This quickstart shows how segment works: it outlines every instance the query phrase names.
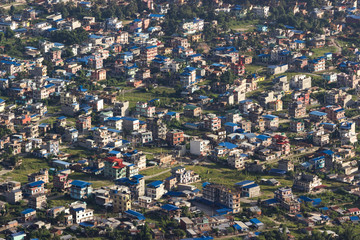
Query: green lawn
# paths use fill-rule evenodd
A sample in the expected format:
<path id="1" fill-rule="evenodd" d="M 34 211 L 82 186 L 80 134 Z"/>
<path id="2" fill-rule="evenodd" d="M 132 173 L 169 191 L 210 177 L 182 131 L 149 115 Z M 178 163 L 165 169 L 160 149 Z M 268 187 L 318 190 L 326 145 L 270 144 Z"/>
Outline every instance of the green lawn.
<path id="1" fill-rule="evenodd" d="M 129 101 L 129 104 L 130 108 L 135 107 L 136 103 L 140 101 L 146 102 L 155 98 L 158 98 L 163 101 L 167 101 L 172 98 L 174 101 L 175 97 L 176 96 L 170 96 L 175 93 L 175 90 L 172 88 L 161 87 L 157 87 L 157 88 L 147 91 L 147 92 L 143 89 L 136 89 L 130 92 L 127 92 L 119 95 L 118 99 L 122 101 Z"/>
<path id="2" fill-rule="evenodd" d="M 315 58 L 319 57 L 324 56 L 325 53 L 335 53 L 337 49 L 335 48 L 337 47 L 331 46 L 330 47 L 316 48 L 311 49 L 312 53 L 313 51 L 314 53 L 311 57 Z"/>
<path id="3" fill-rule="evenodd" d="M 143 152 L 156 154 L 167 153 L 171 152 L 171 150 L 166 148 L 154 147 L 137 147 L 136 149 L 139 151 L 143 151 Z"/>
<path id="4" fill-rule="evenodd" d="M 156 176 L 152 178 L 150 178 L 146 180 L 146 184 L 148 183 L 152 183 L 151 182 L 159 180 L 162 181 L 171 176 L 171 172 L 166 172 L 166 173 Z"/>
<path id="5" fill-rule="evenodd" d="M 251 65 L 247 65 L 245 66 L 246 72 L 247 74 L 258 73 L 263 69 L 266 67 L 258 65 L 250 64 Z"/>
<path id="6" fill-rule="evenodd" d="M 17 168 L 11 172 L 4 175 L 1 177 L 4 178 L 9 179 L 23 183 L 27 183 L 27 175 L 32 173 L 37 172 L 42 168 L 50 168 L 49 164 L 47 163 L 45 159 L 30 158 L 26 157 L 28 158 L 21 158 L 22 160 L 22 165 Z"/>
<path id="7" fill-rule="evenodd" d="M 164 171 L 168 169 L 169 168 L 164 168 L 157 166 L 150 168 L 140 171 L 139 173 L 145 176 L 147 176 L 157 174 Z"/>
<path id="8" fill-rule="evenodd" d="M 93 152 L 88 150 L 89 149 L 77 148 L 64 148 L 60 150 L 66 153 L 70 154 L 74 156 L 78 156 L 79 158 L 83 157 L 92 156 L 94 153 Z"/>
<path id="9" fill-rule="evenodd" d="M 237 31 L 253 31 L 256 27 L 257 23 L 258 25 L 260 21 L 261 20 L 255 19 L 251 20 L 234 20 L 230 21 L 229 25 L 230 29 Z"/>
<path id="10" fill-rule="evenodd" d="M 71 179 L 76 180 L 81 180 L 86 181 L 92 183 L 92 187 L 95 188 L 99 188 L 101 187 L 114 185 L 113 181 L 104 178 L 100 176 L 96 176 L 80 172 L 75 172 L 69 175 L 70 180 Z"/>
<path id="11" fill-rule="evenodd" d="M 53 200 L 49 200 L 48 202 L 50 209 L 51 207 L 62 206 L 66 206 L 71 203 L 74 202 L 74 199 L 72 199 L 68 196 L 64 196 L 66 195 L 63 196 Z"/>

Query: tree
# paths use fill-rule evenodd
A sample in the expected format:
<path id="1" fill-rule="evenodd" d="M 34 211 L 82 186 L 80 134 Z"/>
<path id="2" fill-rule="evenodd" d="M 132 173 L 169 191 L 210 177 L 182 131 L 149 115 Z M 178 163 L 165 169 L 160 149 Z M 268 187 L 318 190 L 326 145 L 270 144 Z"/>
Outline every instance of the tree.
<path id="1" fill-rule="evenodd" d="M 15 36 L 15 34 L 13 30 L 9 27 L 6 27 L 5 36 L 8 40 L 9 39 Z"/>

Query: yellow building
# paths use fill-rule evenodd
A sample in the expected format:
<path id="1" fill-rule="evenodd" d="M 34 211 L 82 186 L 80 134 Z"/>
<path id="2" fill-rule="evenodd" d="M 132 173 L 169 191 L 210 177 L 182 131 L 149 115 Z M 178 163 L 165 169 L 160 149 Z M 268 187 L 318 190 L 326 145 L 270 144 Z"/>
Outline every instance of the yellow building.
<path id="1" fill-rule="evenodd" d="M 129 193 L 123 192 L 119 192 L 113 195 L 113 206 L 114 212 L 124 212 L 131 209 L 131 197 Z"/>

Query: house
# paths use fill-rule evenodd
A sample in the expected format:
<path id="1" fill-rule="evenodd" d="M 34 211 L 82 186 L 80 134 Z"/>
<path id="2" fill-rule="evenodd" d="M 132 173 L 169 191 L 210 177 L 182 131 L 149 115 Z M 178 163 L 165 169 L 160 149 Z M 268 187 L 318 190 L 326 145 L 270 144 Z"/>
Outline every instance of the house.
<path id="1" fill-rule="evenodd" d="M 89 197 L 92 192 L 92 190 L 91 183 L 79 180 L 75 180 L 71 182 L 70 193 L 70 197 L 76 199 L 80 200 L 81 199 L 85 199 Z"/>
<path id="2" fill-rule="evenodd" d="M 147 185 L 146 190 L 146 194 L 147 196 L 153 198 L 151 199 L 157 200 L 161 198 L 166 192 L 163 181 L 155 181 Z"/>
<path id="3" fill-rule="evenodd" d="M 233 213 L 237 213 L 240 212 L 240 202 L 241 192 L 239 191 L 232 191 L 226 187 L 222 185 L 209 183 L 210 184 L 206 184 L 203 188 L 203 198 L 211 203 L 216 204 L 221 204 L 225 206 L 230 209 Z"/>
<path id="4" fill-rule="evenodd" d="M 117 191 L 111 196 L 113 200 L 113 206 L 114 212 L 123 212 L 127 211 L 131 209 L 131 196 L 129 192 L 123 191 Z"/>
<path id="5" fill-rule="evenodd" d="M 184 107 L 184 115 L 188 117 L 199 117 L 202 113 L 202 111 L 201 107 L 200 107 L 193 105 L 192 105 L 189 104 Z"/>
<path id="6" fill-rule="evenodd" d="M 125 186 L 129 188 L 131 195 L 131 199 L 136 200 L 140 197 L 144 196 L 145 194 L 145 180 L 143 175 L 138 174 L 131 177 L 127 177 L 118 179 L 115 181 L 116 185 Z"/>
<path id="7" fill-rule="evenodd" d="M 182 144 L 180 143 L 184 142 L 184 133 L 182 130 L 174 129 L 173 129 L 168 132 L 167 132 L 166 136 L 166 140 L 171 146 Z"/>
<path id="8" fill-rule="evenodd" d="M 68 174 L 64 174 L 58 173 L 60 174 L 56 174 L 53 178 L 53 184 L 54 188 L 58 189 L 58 190 L 62 191 L 66 190 L 71 187 L 71 184 L 72 180 L 70 179 L 68 179 Z"/>
<path id="9" fill-rule="evenodd" d="M 241 196 L 244 197 L 250 197 L 248 198 L 256 197 L 260 196 L 260 186 L 253 181 L 246 180 L 241 182 L 234 184 L 239 187 L 241 191 Z"/>
<path id="10" fill-rule="evenodd" d="M 265 121 L 265 128 L 270 130 L 275 131 L 278 129 L 279 125 L 279 117 L 275 116 L 276 115 L 267 114 L 262 116 Z"/>
<path id="11" fill-rule="evenodd" d="M 208 154 L 210 141 L 208 140 L 199 139 L 195 139 L 190 141 L 190 153 L 194 155 L 201 156 L 205 156 Z"/>
<path id="12" fill-rule="evenodd" d="M 321 179 L 317 176 L 316 175 L 300 173 L 300 174 L 296 176 L 294 181 L 293 188 L 298 189 L 296 190 L 307 192 L 311 192 L 317 187 L 321 186 L 322 184 L 322 183 Z"/>
<path id="13" fill-rule="evenodd" d="M 36 210 L 31 208 L 29 208 L 21 212 L 21 216 L 23 221 L 25 222 L 32 221 L 36 216 Z"/>

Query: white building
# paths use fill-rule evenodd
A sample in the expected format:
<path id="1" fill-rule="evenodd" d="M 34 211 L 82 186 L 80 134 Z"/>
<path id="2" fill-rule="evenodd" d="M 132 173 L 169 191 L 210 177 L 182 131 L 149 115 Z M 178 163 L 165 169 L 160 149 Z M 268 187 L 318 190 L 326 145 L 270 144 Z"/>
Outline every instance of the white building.
<path id="1" fill-rule="evenodd" d="M 208 154 L 209 146 L 210 141 L 208 140 L 198 139 L 196 140 L 191 140 L 190 143 L 190 153 L 194 155 L 201 156 L 206 156 Z"/>

